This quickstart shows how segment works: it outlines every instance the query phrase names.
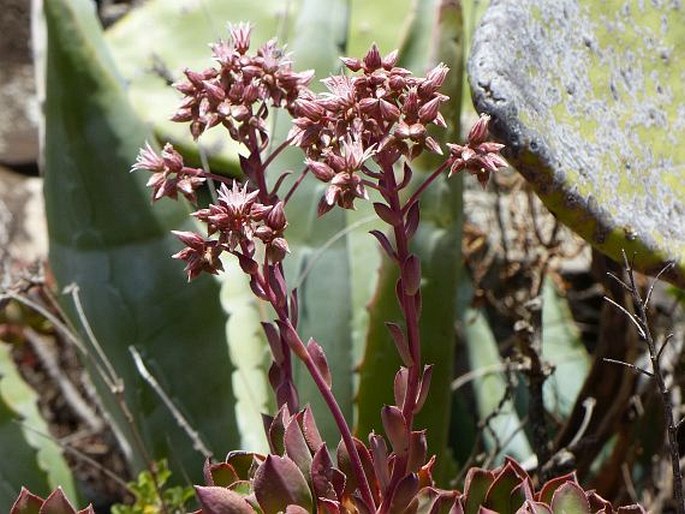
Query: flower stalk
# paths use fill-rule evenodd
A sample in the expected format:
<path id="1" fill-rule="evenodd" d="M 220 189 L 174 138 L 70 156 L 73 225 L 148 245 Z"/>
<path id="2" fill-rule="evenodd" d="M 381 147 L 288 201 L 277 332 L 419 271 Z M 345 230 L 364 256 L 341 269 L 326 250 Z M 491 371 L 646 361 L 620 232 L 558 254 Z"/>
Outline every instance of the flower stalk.
<path id="1" fill-rule="evenodd" d="M 168 144 L 159 156 L 147 145 L 132 168 L 152 172 L 148 185 L 153 189 L 153 202 L 165 197 L 176 199 L 179 193 L 196 206 L 196 190 L 209 178 L 221 182 L 216 202 L 191 214 L 206 227 L 207 236 L 191 232 L 175 232 L 185 247 L 172 257 L 184 261 L 189 281 L 204 273 L 217 274 L 223 271 L 222 256 L 232 255 L 249 279 L 253 295 L 272 306 L 276 321 L 262 323 L 273 359 L 269 377 L 279 408 L 279 417 L 271 418 L 271 431 L 292 430 L 285 440 L 295 438 L 293 420 L 312 415 L 300 409 L 292 373 L 292 354 L 303 362 L 337 424 L 347 457 L 339 455 L 342 467 L 347 458 L 355 489 L 350 491 L 359 509 L 371 512 L 390 512 L 400 497 L 410 498 L 405 488 L 416 479 L 429 483 L 434 459 L 427 460 L 425 431 L 414 430 L 414 418 L 427 396 L 432 367 L 422 367 L 420 338 L 421 266 L 418 257 L 411 252 L 411 240 L 419 225 L 420 197 L 437 178 L 467 169 L 485 186 L 490 173 L 506 165 L 498 153 L 502 146 L 487 140 L 488 116 L 480 117 L 463 146 L 451 145 L 443 163 L 417 185 L 405 203 L 401 202 L 405 191 L 413 185 L 412 161 L 425 151 L 443 156 L 441 145 L 428 133 L 429 126 L 447 127 L 439 106 L 449 98 L 439 92 L 449 69 L 440 63 L 422 78 L 397 65 L 397 51 L 382 57 L 375 44 L 362 59 L 342 58 L 348 74 L 335 75 L 322 80 L 328 91 L 317 95 L 307 88 L 313 72 L 293 72 L 290 57 L 271 40 L 250 55 L 250 25 L 232 26 L 230 39 L 212 46 L 216 66 L 200 72 L 185 70 L 185 80 L 175 86 L 185 97 L 173 120 L 188 123 L 194 139 L 210 128 L 223 125 L 230 137 L 243 145 L 247 153 L 239 159 L 246 180 L 242 184 L 198 169 L 185 167 L 181 156 Z M 332 391 L 332 380 L 324 352 L 314 339 L 305 344 L 297 331 L 298 314 L 297 293 L 289 291 L 282 261 L 288 256 L 286 204 L 294 199 L 302 182 L 311 177 L 328 185 L 317 206 L 320 217 L 334 208 L 353 209 L 356 202 L 369 200 L 370 193 L 381 197 L 373 204 L 377 215 L 390 227 L 389 233 L 371 231 L 399 271 L 396 294 L 404 325 L 387 324 L 404 364 L 395 377 L 395 405 L 383 407 L 381 415 L 391 454 L 382 437 L 370 434 L 371 452 L 355 438 Z M 278 191 L 287 173 L 280 174 L 269 191 L 267 177 L 276 155 L 290 145 L 302 149 L 304 168 L 283 197 Z M 266 122 L 270 109 L 283 108 L 293 117 L 293 125 L 285 141 L 269 154 L 270 136 Z M 264 466 L 290 465 L 268 458 Z M 378 481 L 371 482 L 367 470 L 372 465 Z M 347 493 L 337 488 L 336 502 Z M 318 455 L 320 448 L 313 445 L 310 449 Z M 282 446 L 272 441 L 272 451 Z"/>

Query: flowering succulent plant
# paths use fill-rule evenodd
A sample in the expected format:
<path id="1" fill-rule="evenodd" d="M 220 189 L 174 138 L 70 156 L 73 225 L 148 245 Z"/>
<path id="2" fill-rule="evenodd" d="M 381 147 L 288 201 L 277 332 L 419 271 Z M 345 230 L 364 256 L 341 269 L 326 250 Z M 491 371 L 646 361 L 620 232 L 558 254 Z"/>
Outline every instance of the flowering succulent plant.
<path id="1" fill-rule="evenodd" d="M 200 72 L 185 70 L 185 79 L 175 87 L 185 97 L 173 120 L 189 124 L 193 138 L 219 125 L 245 149 L 239 160 L 245 179 L 241 182 L 185 165 L 180 154 L 168 143 L 159 154 L 150 144 L 142 148 L 132 170 L 148 170 L 153 201 L 182 195 L 197 208 L 191 215 L 204 227 L 203 233 L 184 231 L 174 232 L 185 247 L 172 256 L 184 262 L 188 281 L 203 273 L 218 274 L 224 269 L 222 258 L 232 255 L 248 278 L 254 296 L 271 306 L 275 319 L 261 323 L 273 357 L 268 376 L 279 410 L 275 416 L 264 416 L 270 454 L 230 452 L 223 463 L 205 462 L 205 485 L 196 488 L 203 514 L 263 512 L 393 513 L 440 512 L 612 512 L 610 505 L 594 493 L 582 491 L 572 474 L 552 481 L 535 493 L 531 477 L 512 459 L 494 471 L 473 469 L 468 472 L 464 493 L 436 489 L 432 475 L 436 457 L 428 456 L 426 431 L 415 428 L 414 419 L 427 398 L 433 368 L 422 363 L 419 324 L 421 308 L 421 264 L 409 244 L 419 225 L 421 194 L 439 178 L 467 170 L 485 187 L 491 173 L 507 165 L 499 153 L 503 145 L 489 141 L 488 116 L 480 116 L 463 145 L 449 144 L 443 162 L 431 173 L 415 179 L 411 163 L 424 152 L 445 155 L 442 146 L 429 134 L 429 128 L 447 126 L 439 106 L 449 98 L 439 91 L 449 70 L 442 63 L 418 78 L 408 70 L 397 66 L 397 50 L 383 57 L 375 44 L 362 59 L 342 58 L 346 73 L 323 79 L 327 91 L 317 95 L 308 88 L 313 72 L 294 72 L 290 56 L 272 40 L 250 54 L 250 25 L 241 23 L 230 28 L 230 38 L 212 46 L 215 65 Z M 288 255 L 286 206 L 297 198 L 298 187 L 309 174 L 327 185 L 317 207 L 320 216 L 337 207 L 348 209 L 374 196 L 373 209 L 389 230 L 371 232 L 400 273 L 395 290 L 404 323 L 386 323 L 403 364 L 394 378 L 394 404 L 383 407 L 381 417 L 384 435 L 371 433 L 366 442 L 354 437 L 332 392 L 332 379 L 325 353 L 315 339 L 304 340 L 298 332 L 298 291 L 289 289 L 282 262 Z M 333 459 L 318 430 L 311 409 L 300 406 L 293 376 L 293 358 L 303 362 L 333 416 L 341 436 Z M 285 109 L 294 121 L 286 140 L 272 150 L 267 121 L 272 109 Z M 289 144 L 303 150 L 303 170 L 297 177 L 272 169 L 276 158 Z M 196 191 L 210 180 L 220 183 L 215 200 L 206 207 L 198 206 Z M 41 512 L 40 500 L 23 492 L 11 514 Z M 48 512 L 73 513 L 68 504 L 61 504 Z"/>

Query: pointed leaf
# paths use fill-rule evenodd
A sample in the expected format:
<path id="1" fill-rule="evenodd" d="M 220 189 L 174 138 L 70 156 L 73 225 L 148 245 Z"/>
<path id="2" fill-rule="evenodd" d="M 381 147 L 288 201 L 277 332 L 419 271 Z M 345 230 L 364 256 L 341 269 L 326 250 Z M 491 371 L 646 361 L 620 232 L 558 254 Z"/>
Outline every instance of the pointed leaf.
<path id="1" fill-rule="evenodd" d="M 40 510 L 40 514 L 77 514 L 75 509 L 67 499 L 62 489 L 58 487 L 46 498 Z"/>
<path id="2" fill-rule="evenodd" d="M 381 418 L 385 432 L 389 438 L 393 451 L 398 455 L 402 455 L 409 449 L 409 432 L 403 415 L 401 409 L 395 406 L 384 406 L 381 411 Z"/>
<path id="3" fill-rule="evenodd" d="M 575 472 L 570 472 L 570 473 L 551 479 L 543 485 L 538 495 L 538 500 L 546 504 L 551 504 L 554 493 L 560 486 L 568 482 L 577 483 L 577 480 Z"/>
<path id="4" fill-rule="evenodd" d="M 477 468 L 471 468 L 467 474 L 465 481 L 464 488 L 465 503 L 464 510 L 465 514 L 476 514 L 480 505 L 484 503 L 488 491 L 495 478 L 494 473 L 489 471 Z"/>
<path id="5" fill-rule="evenodd" d="M 514 496 L 514 490 L 522 483 L 522 479 L 511 464 L 507 463 L 502 470 L 497 475 L 495 479 L 489 488 L 485 500 L 485 506 L 503 514 L 514 514 L 518 508 L 522 505 L 526 498 Z"/>
<path id="6" fill-rule="evenodd" d="M 347 478 L 345 485 L 345 493 L 349 495 L 358 488 L 358 483 L 354 473 L 349 454 L 344 444 L 341 440 L 336 451 L 338 467 Z M 373 462 L 368 449 L 360 440 L 354 438 L 354 442 L 360 457 L 362 463 L 362 467 L 369 483 L 373 483 L 374 471 Z"/>
<path id="7" fill-rule="evenodd" d="M 24 487 L 22 487 L 19 495 L 16 499 L 10 511 L 10 514 L 39 514 L 40 507 L 43 505 L 44 499 L 32 493 Z"/>
<path id="8" fill-rule="evenodd" d="M 306 441 L 311 451 L 317 451 L 324 443 L 318 429 L 312 412 L 310 407 L 306 406 L 303 412 L 302 421 L 302 430 Z"/>
<path id="9" fill-rule="evenodd" d="M 312 454 L 304 437 L 299 420 L 301 420 L 303 413 L 300 412 L 290 420 L 285 430 L 284 438 L 285 454 L 293 460 L 305 476 L 309 475 L 312 459 Z"/>
<path id="10" fill-rule="evenodd" d="M 285 511 L 286 507 L 291 504 L 298 505 L 308 510 L 312 509 L 312 499 L 309 487 L 303 474 L 294 462 L 287 457 L 268 455 L 265 461 L 258 469 L 254 479 L 254 489 L 255 495 L 264 514 L 275 514 L 281 511 Z"/>
<path id="11" fill-rule="evenodd" d="M 195 489 L 204 514 L 254 514 L 255 511 L 245 498 L 239 494 L 224 487 L 210 487 L 196 486 Z"/>
<path id="12" fill-rule="evenodd" d="M 332 387 L 332 379 L 326 356 L 321 346 L 311 337 L 307 345 L 307 351 L 326 383 L 329 389 Z"/>

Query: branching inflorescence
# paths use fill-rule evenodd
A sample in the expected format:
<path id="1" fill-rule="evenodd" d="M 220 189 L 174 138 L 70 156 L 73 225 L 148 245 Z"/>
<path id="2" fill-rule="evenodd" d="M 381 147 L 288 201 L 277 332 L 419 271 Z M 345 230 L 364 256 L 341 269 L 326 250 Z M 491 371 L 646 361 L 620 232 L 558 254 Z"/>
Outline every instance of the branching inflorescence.
<path id="1" fill-rule="evenodd" d="M 259 459 L 254 485 L 259 502 L 259 483 L 266 475 L 293 472 L 290 461 L 308 461 L 313 489 L 316 493 L 315 503 L 342 511 L 353 505 L 363 512 L 396 512 L 401 497 L 411 503 L 419 486 L 431 484 L 430 474 L 434 459 L 427 460 L 425 431 L 414 430 L 413 419 L 427 397 L 432 367 L 422 365 L 419 334 L 421 265 L 417 256 L 410 251 L 410 241 L 419 225 L 419 196 L 442 174 L 450 176 L 465 169 L 485 186 L 491 173 L 507 165 L 499 153 L 502 145 L 488 141 L 488 116 L 482 116 L 472 128 L 464 145 L 450 144 L 444 161 L 434 172 L 413 182 L 412 161 L 425 151 L 443 156 L 443 148 L 429 133 L 430 126 L 447 126 L 439 107 L 449 98 L 439 91 L 449 69 L 440 63 L 422 78 L 397 65 L 397 50 L 383 57 L 374 44 L 363 59 L 343 58 L 347 73 L 323 79 L 327 92 L 316 94 L 308 88 L 314 72 L 293 72 L 291 57 L 272 40 L 250 55 L 250 25 L 241 24 L 231 27 L 231 37 L 212 46 L 215 65 L 201 72 L 185 71 L 185 80 L 175 86 L 185 97 L 173 120 L 189 123 L 193 138 L 220 124 L 247 152 L 239 158 L 245 180 L 240 183 L 198 168 L 186 167 L 179 153 L 167 144 L 159 155 L 147 144 L 132 169 L 152 172 L 149 182 L 155 202 L 164 197 L 175 199 L 180 194 L 196 205 L 196 191 L 209 179 L 221 182 L 216 202 L 191 214 L 206 227 L 206 236 L 193 232 L 174 232 L 186 247 L 172 257 L 183 260 L 189 281 L 203 272 L 217 274 L 223 270 L 222 254 L 232 254 L 249 278 L 253 294 L 273 307 L 276 319 L 262 324 L 274 358 L 269 376 L 280 410 L 275 418 L 268 418 L 270 436 L 281 430 L 285 433 L 285 448 L 272 440 L 272 455 Z M 332 393 L 330 373 L 323 350 L 312 338 L 305 344 L 297 332 L 298 314 L 297 291 L 289 291 L 281 262 L 288 255 L 286 205 L 296 197 L 297 188 L 308 173 L 327 185 L 318 207 L 319 216 L 336 207 L 352 210 L 357 200 L 368 200 L 373 190 L 375 212 L 389 227 L 388 233 L 373 231 L 383 250 L 399 269 L 396 293 L 405 324 L 387 323 L 403 364 L 395 379 L 395 405 L 383 407 L 381 418 L 391 449 L 380 435 L 370 434 L 370 448 L 354 438 Z M 292 354 L 304 362 L 333 415 L 342 436 L 338 466 L 350 468 L 344 485 L 321 445 L 310 438 L 316 430 L 310 410 L 300 411 L 291 368 Z M 299 147 L 304 153 L 302 170 L 283 194 L 287 172 L 266 180 L 276 156 L 288 145 Z M 271 109 L 286 109 L 294 122 L 285 142 L 266 155 L 271 142 L 267 121 Z M 295 432 L 304 434 L 309 448 L 295 450 Z M 298 451 L 308 453 L 308 458 L 294 456 Z M 411 195 L 402 193 L 411 186 Z"/>

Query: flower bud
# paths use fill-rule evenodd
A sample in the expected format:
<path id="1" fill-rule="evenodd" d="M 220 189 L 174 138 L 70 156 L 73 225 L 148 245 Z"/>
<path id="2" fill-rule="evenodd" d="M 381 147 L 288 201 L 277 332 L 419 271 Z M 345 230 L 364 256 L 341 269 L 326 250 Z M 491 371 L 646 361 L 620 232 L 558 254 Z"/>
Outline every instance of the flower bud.
<path id="1" fill-rule="evenodd" d="M 483 143 L 486 139 L 488 135 L 488 128 L 490 117 L 488 114 L 482 114 L 478 120 L 472 127 L 468 135 L 468 142 L 473 145 Z"/>
<path id="2" fill-rule="evenodd" d="M 274 230 L 280 232 L 287 226 L 287 222 L 283 206 L 283 202 L 278 202 L 271 210 L 267 215 L 265 220 L 266 224 Z"/>

